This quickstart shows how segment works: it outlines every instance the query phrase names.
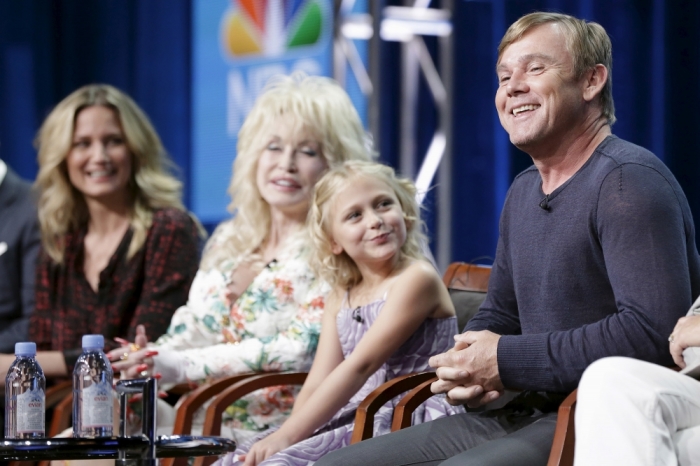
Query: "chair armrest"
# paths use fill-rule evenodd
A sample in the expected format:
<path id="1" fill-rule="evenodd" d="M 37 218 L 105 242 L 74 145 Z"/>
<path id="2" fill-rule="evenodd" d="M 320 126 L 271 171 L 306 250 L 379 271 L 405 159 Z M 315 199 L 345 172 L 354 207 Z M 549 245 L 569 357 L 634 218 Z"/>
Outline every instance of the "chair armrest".
<path id="1" fill-rule="evenodd" d="M 51 424 L 47 433 L 47 437 L 54 437 L 70 427 L 72 414 L 73 400 L 73 395 L 72 390 L 59 402 L 54 405 Z"/>
<path id="2" fill-rule="evenodd" d="M 425 372 L 427 373 L 409 374 L 395 378 L 379 386 L 364 399 L 357 408 L 353 433 L 350 444 L 354 444 L 373 436 L 373 431 L 374 415 L 382 406 L 393 398 L 436 376 L 433 372 Z"/>
<path id="3" fill-rule="evenodd" d="M 207 408 L 205 421 L 203 431 L 203 435 L 208 436 L 219 436 L 221 432 L 222 415 L 224 410 L 234 402 L 244 396 L 256 390 L 267 387 L 281 385 L 302 385 L 306 379 L 308 373 L 289 372 L 285 373 L 271 373 L 251 376 L 232 385 L 222 391 Z M 217 457 L 199 457 L 194 459 L 194 466 L 207 466 L 213 463 Z"/>
<path id="4" fill-rule="evenodd" d="M 575 436 L 574 427 L 574 420 L 577 396 L 577 390 L 574 390 L 562 403 L 559 407 L 558 411 L 557 420 L 552 446 L 547 466 L 573 466 Z"/>
<path id="5" fill-rule="evenodd" d="M 436 377 L 432 377 L 417 386 L 406 394 L 397 405 L 394 410 L 391 431 L 393 432 L 411 426 L 412 422 L 412 414 L 423 402 L 430 398 L 433 394 L 431 390 L 431 384 L 439 379 Z"/>
<path id="6" fill-rule="evenodd" d="M 210 436 L 216 436 L 220 435 L 220 431 L 223 411 L 234 402 L 244 396 L 256 390 L 267 387 L 279 385 L 300 385 L 304 383 L 308 373 L 295 373 L 275 373 L 256 375 L 249 377 L 230 386 L 221 392 L 214 400 L 207 409 L 203 435 Z"/>
<path id="7" fill-rule="evenodd" d="M 222 378 L 202 385 L 180 397 L 175 405 L 176 415 L 173 427 L 173 435 L 190 435 L 192 432 L 192 424 L 195 413 L 208 401 L 216 396 L 226 388 L 242 380 L 255 375 L 255 373 L 246 373 Z M 181 458 L 164 458 L 160 460 L 161 466 L 187 466 L 189 458 L 183 457 Z M 172 388 L 169 392 L 175 391 L 176 392 L 185 388 L 180 384 Z"/>
<path id="8" fill-rule="evenodd" d="M 199 388 L 197 385 L 189 383 L 180 383 L 172 386 L 166 390 L 168 394 L 178 395 L 182 396 L 188 394 L 194 390 L 194 389 Z"/>
<path id="9" fill-rule="evenodd" d="M 65 398 L 68 394 L 72 393 L 72 380 L 65 380 L 61 382 L 48 388 L 45 393 L 45 409 L 48 410 L 52 408 Z"/>
<path id="10" fill-rule="evenodd" d="M 226 388 L 242 380 L 255 375 L 254 373 L 246 373 L 222 378 L 200 386 L 188 394 L 181 397 L 175 405 L 176 413 L 173 430 L 173 435 L 187 435 L 191 434 L 193 417 L 197 410 L 201 408 L 206 402 L 220 393 Z"/>

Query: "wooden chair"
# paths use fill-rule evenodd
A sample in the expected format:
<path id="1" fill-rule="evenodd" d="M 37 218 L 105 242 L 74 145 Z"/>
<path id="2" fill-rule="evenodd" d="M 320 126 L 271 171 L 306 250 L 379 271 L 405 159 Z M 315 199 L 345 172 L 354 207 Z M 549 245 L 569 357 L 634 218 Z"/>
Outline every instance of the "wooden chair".
<path id="1" fill-rule="evenodd" d="M 572 466 L 574 458 L 574 446 L 575 442 L 574 419 L 577 397 L 577 390 L 574 390 L 560 405 L 558 411 L 554 437 L 547 466 Z"/>
<path id="2" fill-rule="evenodd" d="M 468 321 L 474 316 L 485 299 L 491 270 L 490 266 L 458 262 L 450 264 L 443 276 L 443 281 L 449 292 L 457 314 L 458 322 L 458 330 L 461 332 Z"/>
<path id="3" fill-rule="evenodd" d="M 279 385 L 302 385 L 306 379 L 307 373 L 272 373 L 257 375 L 240 380 L 226 389 L 217 396 L 207 409 L 203 435 L 220 435 L 221 430 L 222 414 L 233 402 L 250 393 L 261 388 Z M 385 403 L 404 392 L 410 387 L 421 381 L 432 377 L 434 373 L 422 373 L 405 375 L 391 380 L 376 389 L 360 404 L 356 412 L 354 429 L 350 444 L 354 444 L 373 436 L 373 430 L 374 416 Z M 215 461 L 216 457 L 201 457 L 195 459 L 194 466 L 208 466 Z"/>
<path id="4" fill-rule="evenodd" d="M 223 413 L 233 402 L 254 391 L 262 388 L 281 385 L 302 385 L 306 379 L 307 373 L 303 372 L 291 372 L 287 373 L 271 373 L 240 376 L 233 376 L 217 382 L 221 387 L 229 385 L 217 395 L 207 409 L 202 435 L 208 435 L 216 436 L 220 435 Z M 194 466 L 208 466 L 215 461 L 217 457 L 199 457 L 194 459 Z M 174 466 L 184 466 L 186 462 L 180 463 L 177 459 Z M 203 394 L 198 397 L 208 399 L 212 397 Z M 203 401 L 197 399 L 196 404 L 202 405 Z"/>
<path id="5" fill-rule="evenodd" d="M 574 421 L 577 393 L 575 389 L 562 403 L 558 408 L 557 421 L 553 441 L 547 466 L 572 466 L 574 457 L 574 446 L 575 442 Z M 430 389 L 430 384 L 438 379 L 433 377 L 416 386 L 404 396 L 395 408 L 392 423 L 392 432 L 411 426 L 411 415 L 420 404 L 432 396 Z"/>
<path id="6" fill-rule="evenodd" d="M 175 405 L 176 412 L 176 416 L 173 428 L 173 435 L 188 435 L 192 433 L 192 426 L 195 413 L 208 401 L 220 393 L 229 386 L 247 378 L 255 375 L 255 373 L 248 373 L 224 378 L 202 385 L 188 393 L 182 395 Z M 164 458 L 160 460 L 161 466 L 187 466 L 188 462 L 188 458 L 184 457 L 182 458 Z"/>

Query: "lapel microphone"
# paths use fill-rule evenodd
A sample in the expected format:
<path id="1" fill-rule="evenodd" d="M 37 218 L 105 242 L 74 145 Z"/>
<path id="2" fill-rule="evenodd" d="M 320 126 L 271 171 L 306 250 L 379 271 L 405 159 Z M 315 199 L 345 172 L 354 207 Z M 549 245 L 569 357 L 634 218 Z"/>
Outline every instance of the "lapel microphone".
<path id="1" fill-rule="evenodd" d="M 539 204 L 539 207 L 548 212 L 551 211 L 551 207 L 548 202 L 549 195 L 546 195 Z"/>
<path id="2" fill-rule="evenodd" d="M 359 306 L 355 308 L 352 313 L 352 318 L 359 323 L 363 323 L 365 321 L 364 320 L 360 314 L 359 311 L 360 311 L 360 307 Z"/>

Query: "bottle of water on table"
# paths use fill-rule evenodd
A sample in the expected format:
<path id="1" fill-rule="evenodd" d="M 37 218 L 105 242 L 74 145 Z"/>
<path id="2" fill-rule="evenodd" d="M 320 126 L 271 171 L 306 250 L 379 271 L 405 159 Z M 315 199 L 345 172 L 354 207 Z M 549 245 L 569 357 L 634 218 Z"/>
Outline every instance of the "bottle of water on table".
<path id="1" fill-rule="evenodd" d="M 6 374 L 5 397 L 5 438 L 22 439 L 43 438 L 45 434 L 45 379 L 43 371 L 36 360 L 36 344 L 32 342 L 19 342 L 14 345 L 16 358 Z"/>
<path id="2" fill-rule="evenodd" d="M 103 352 L 104 340 L 102 335 L 85 335 L 82 339 L 83 352 L 76 362 L 73 373 L 73 437 L 111 437 L 113 433 L 113 372 L 110 363 Z"/>

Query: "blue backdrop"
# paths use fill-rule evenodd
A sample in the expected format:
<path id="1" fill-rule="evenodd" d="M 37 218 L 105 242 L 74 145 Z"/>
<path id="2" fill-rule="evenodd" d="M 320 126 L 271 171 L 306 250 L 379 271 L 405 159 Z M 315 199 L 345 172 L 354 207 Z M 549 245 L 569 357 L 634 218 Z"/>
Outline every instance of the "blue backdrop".
<path id="1" fill-rule="evenodd" d="M 562 11 L 602 23 L 611 36 L 614 50 L 613 87 L 618 119 L 612 131 L 619 136 L 652 150 L 669 165 L 685 190 L 696 218 L 700 218 L 700 188 L 695 178 L 700 176 L 699 143 L 695 133 L 700 127 L 695 86 L 700 69 L 700 3 L 693 0 L 558 0 L 455 0 L 453 13 L 455 40 L 454 144 L 453 259 L 465 260 L 494 254 L 499 216 L 506 190 L 514 175 L 531 163 L 529 157 L 511 146 L 499 124 L 493 102 L 496 86 L 494 70 L 497 44 L 508 25 L 523 14 L 539 9 Z M 32 180 L 36 173 L 36 155 L 31 143 L 36 131 L 51 107 L 75 88 L 90 82 L 108 82 L 130 93 L 148 113 L 181 171 L 180 175 L 189 190 L 191 146 L 191 70 L 192 6 L 188 0 L 47 0 L 19 1 L 0 0 L 0 157 L 24 177 Z M 380 47 L 382 69 L 381 158 L 394 165 L 398 155 L 399 45 L 385 42 Z M 420 101 L 425 105 L 419 112 L 419 147 L 425 151 L 435 118 L 425 91 Z"/>
<path id="2" fill-rule="evenodd" d="M 230 201 L 226 193 L 229 184 L 232 161 L 236 153 L 237 135 L 255 100 L 271 76 L 290 73 L 299 70 L 311 75 L 332 75 L 333 21 L 333 2 L 329 0 L 298 0 L 276 3 L 259 0 L 255 3 L 246 3 L 236 0 L 193 0 L 192 61 L 192 108 L 190 132 L 192 139 L 189 177 L 191 208 L 204 224 L 217 224 L 229 215 L 226 208 Z M 292 46 L 288 44 L 295 36 L 295 27 L 304 28 L 310 39 L 299 45 Z M 264 6 L 267 10 L 262 18 L 257 18 L 260 24 L 255 24 L 255 6 Z M 243 25 L 254 23 L 252 36 L 244 36 L 248 30 Z M 233 51 L 237 44 L 249 45 L 251 49 Z"/>

